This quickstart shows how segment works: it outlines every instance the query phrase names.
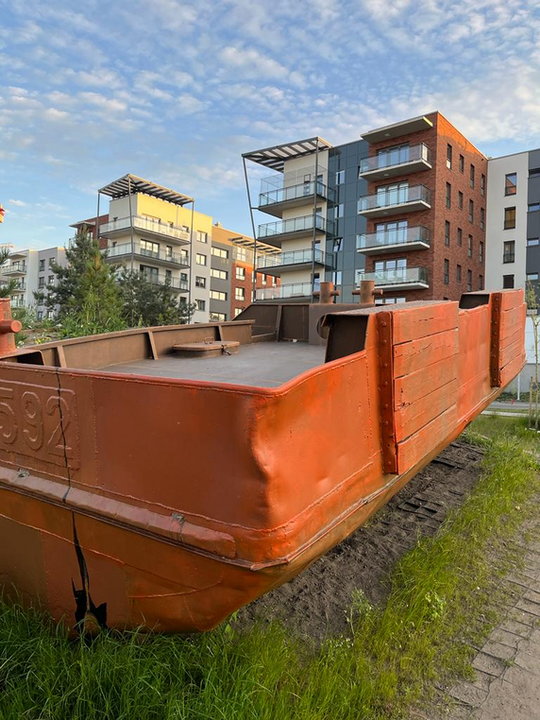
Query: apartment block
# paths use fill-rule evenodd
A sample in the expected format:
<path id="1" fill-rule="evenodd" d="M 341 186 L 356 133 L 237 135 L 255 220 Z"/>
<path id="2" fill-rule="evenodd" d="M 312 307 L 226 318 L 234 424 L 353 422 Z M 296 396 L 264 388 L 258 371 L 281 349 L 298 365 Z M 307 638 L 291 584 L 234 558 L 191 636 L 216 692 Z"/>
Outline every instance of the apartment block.
<path id="1" fill-rule="evenodd" d="M 263 178 L 255 209 L 279 217 L 278 221 L 259 224 L 257 238 L 282 249 L 281 256 L 271 271 L 282 279 L 280 297 L 305 299 L 311 297 L 321 279 L 332 280 L 340 291 L 340 301 L 351 303 L 353 291 L 362 279 L 371 279 L 384 293 L 380 302 L 395 302 L 405 300 L 458 299 L 463 291 L 481 289 L 484 284 L 487 158 L 437 111 L 364 133 L 359 140 L 336 147 L 318 137 L 245 153 L 242 158 L 274 170 L 273 176 Z M 266 270 L 273 260 L 257 259 L 257 268 Z M 262 291 L 257 299 L 267 299 Z"/>
<path id="2" fill-rule="evenodd" d="M 26 308 L 36 312 L 37 319 L 44 319 L 49 311 L 35 299 L 35 293 L 55 282 L 55 276 L 51 269 L 51 265 L 55 263 L 62 266 L 66 265 L 65 249 L 61 247 L 52 247 L 42 250 L 32 249 L 14 250 L 10 253 L 8 261 L 0 268 L 0 283 L 5 283 L 12 279 L 18 283 L 11 297 L 11 304 L 13 308 Z"/>
<path id="3" fill-rule="evenodd" d="M 540 149 L 528 151 L 488 160 L 487 213 L 487 233 L 489 240 L 486 264 L 486 287 L 490 289 L 532 287 L 540 300 L 539 284 L 540 262 Z"/>

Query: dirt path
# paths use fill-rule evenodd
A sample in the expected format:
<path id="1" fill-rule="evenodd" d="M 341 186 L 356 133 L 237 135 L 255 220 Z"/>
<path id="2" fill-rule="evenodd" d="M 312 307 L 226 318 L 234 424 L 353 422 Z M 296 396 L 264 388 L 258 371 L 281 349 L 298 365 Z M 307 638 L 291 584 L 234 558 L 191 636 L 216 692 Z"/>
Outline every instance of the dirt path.
<path id="1" fill-rule="evenodd" d="M 347 618 L 354 590 L 361 589 L 372 603 L 381 603 L 388 593 L 388 575 L 395 561 L 415 545 L 419 535 L 433 535 L 449 512 L 461 504 L 479 476 L 483 450 L 460 441 L 453 443 L 409 483 L 367 524 L 350 536 L 292 581 L 257 600 L 239 612 L 238 621 L 243 627 L 255 621 L 265 622 L 277 618 L 294 632 L 318 641 L 328 636 L 347 631 Z"/>

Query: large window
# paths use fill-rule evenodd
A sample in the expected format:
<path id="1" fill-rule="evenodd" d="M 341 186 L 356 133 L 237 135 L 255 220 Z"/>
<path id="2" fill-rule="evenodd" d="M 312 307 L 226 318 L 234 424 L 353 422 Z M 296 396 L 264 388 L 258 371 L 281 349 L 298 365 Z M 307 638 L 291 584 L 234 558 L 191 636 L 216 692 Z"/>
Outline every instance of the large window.
<path id="1" fill-rule="evenodd" d="M 243 267 L 237 266 L 235 270 L 236 278 L 238 280 L 245 280 L 246 276 L 246 269 Z"/>
<path id="2" fill-rule="evenodd" d="M 399 259 L 393 259 L 381 261 L 376 261 L 374 265 L 374 269 L 376 273 L 384 273 L 387 279 L 404 280 L 406 276 L 407 266 L 407 261 L 404 257 Z"/>
<path id="3" fill-rule="evenodd" d="M 242 287 L 240 287 L 235 288 L 235 299 L 239 301 L 244 301 L 245 299 L 245 289 Z"/>
<path id="4" fill-rule="evenodd" d="M 228 316 L 224 313 L 218 312 L 210 312 L 209 314 L 209 318 L 210 322 L 217 322 L 226 321 Z"/>
<path id="5" fill-rule="evenodd" d="M 344 170 L 340 170 L 336 172 L 336 185 L 343 184 L 345 181 L 345 172 Z"/>
<path id="6" fill-rule="evenodd" d="M 199 299 L 195 299 L 195 301 L 196 309 L 200 311 L 205 311 L 205 307 L 206 305 L 205 300 Z"/>
<path id="7" fill-rule="evenodd" d="M 516 226 L 516 206 L 512 207 L 508 207 L 504 209 L 504 229 L 514 229 Z"/>
<path id="8" fill-rule="evenodd" d="M 211 276 L 212 277 L 217 279 L 226 280 L 228 279 L 228 272 L 223 270 L 212 268 L 210 272 Z"/>
<path id="9" fill-rule="evenodd" d="M 212 255 L 223 259 L 227 259 L 229 255 L 228 250 L 220 248 L 213 246 L 211 250 Z"/>
<path id="10" fill-rule="evenodd" d="M 147 280 L 152 283 L 158 283 L 158 277 L 159 277 L 157 268 L 143 265 L 140 265 L 140 271 Z"/>
<path id="11" fill-rule="evenodd" d="M 382 186 L 377 188 L 377 202 L 378 206 L 392 205 L 407 202 L 408 198 L 408 190 L 409 186 L 407 181 L 403 182 Z"/>
<path id="12" fill-rule="evenodd" d="M 517 173 L 513 172 L 505 175 L 505 196 L 515 195 L 517 191 Z"/>
<path id="13" fill-rule="evenodd" d="M 505 241 L 503 244 L 503 263 L 513 263 L 515 260 L 515 241 Z"/>
<path id="14" fill-rule="evenodd" d="M 409 144 L 407 143 L 382 149 L 377 151 L 378 167 L 386 167 L 403 163 L 409 161 Z"/>
<path id="15" fill-rule="evenodd" d="M 141 239 L 140 242 L 140 254 L 151 257 L 159 257 L 159 243 L 147 240 Z"/>
<path id="16" fill-rule="evenodd" d="M 197 231 L 196 236 L 197 234 L 197 240 L 202 243 L 207 243 L 208 241 L 208 233 L 203 231 Z"/>
<path id="17" fill-rule="evenodd" d="M 207 262 L 207 258 L 205 254 L 200 253 L 196 253 L 196 264 L 203 266 L 206 266 Z"/>
<path id="18" fill-rule="evenodd" d="M 195 286 L 199 288 L 205 288 L 206 286 L 206 278 L 201 276 L 196 276 L 195 281 Z"/>
<path id="19" fill-rule="evenodd" d="M 227 293 L 222 291 L 210 290 L 210 298 L 214 300 L 225 301 L 227 300 Z"/>
<path id="20" fill-rule="evenodd" d="M 408 221 L 405 220 L 380 223 L 375 224 L 375 230 L 377 238 L 381 243 L 394 244 L 406 242 L 407 238 Z"/>

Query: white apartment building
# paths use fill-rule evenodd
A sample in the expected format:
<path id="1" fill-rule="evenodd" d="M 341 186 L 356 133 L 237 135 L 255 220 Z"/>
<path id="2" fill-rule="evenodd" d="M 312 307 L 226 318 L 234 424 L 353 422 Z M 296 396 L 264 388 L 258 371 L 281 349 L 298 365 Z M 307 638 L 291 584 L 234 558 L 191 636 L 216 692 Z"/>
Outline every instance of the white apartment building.
<path id="1" fill-rule="evenodd" d="M 263 254 L 257 255 L 255 262 L 257 272 L 282 278 L 280 286 L 256 289 L 256 299 L 261 300 L 280 298 L 311 298 L 332 263 L 326 253 L 326 242 L 332 220 L 327 220 L 327 204 L 330 199 L 328 184 L 328 151 L 331 145 L 320 137 L 309 139 L 250 152 L 243 155 L 244 168 L 247 160 L 273 170 L 273 175 L 263 178 L 255 207 L 260 211 L 280 219 L 258 225 L 257 240 L 280 249 L 279 255 Z"/>
<path id="2" fill-rule="evenodd" d="M 55 282 L 55 276 L 50 266 L 54 263 L 62 266 L 66 265 L 65 247 L 52 247 L 42 250 L 32 249 L 14 250 L 10 253 L 8 261 L 0 268 L 0 282 L 5 283 L 13 278 L 18 283 L 11 297 L 12 308 L 20 308 L 24 307 L 35 311 L 38 320 L 46 317 L 48 311 L 46 307 L 36 301 L 34 293 Z"/>

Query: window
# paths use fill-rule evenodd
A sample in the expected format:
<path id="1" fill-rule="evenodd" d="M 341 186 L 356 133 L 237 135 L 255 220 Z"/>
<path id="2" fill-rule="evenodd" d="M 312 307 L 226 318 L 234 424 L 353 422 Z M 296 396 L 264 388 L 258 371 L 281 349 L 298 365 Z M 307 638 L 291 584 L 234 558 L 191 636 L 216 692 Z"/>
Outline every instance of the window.
<path id="1" fill-rule="evenodd" d="M 384 297 L 375 299 L 375 305 L 380 305 L 402 303 L 406 302 L 406 297 Z"/>
<path id="2" fill-rule="evenodd" d="M 210 290 L 210 298 L 215 300 L 226 301 L 227 299 L 227 293 L 222 291 L 212 290 Z"/>
<path id="3" fill-rule="evenodd" d="M 516 226 L 516 210 L 515 206 L 513 207 L 508 207 L 504 209 L 504 229 L 514 229 Z"/>
<path id="4" fill-rule="evenodd" d="M 515 173 L 510 173 L 505 175 L 505 196 L 515 195 L 517 191 L 517 173 L 513 172 Z"/>
<path id="5" fill-rule="evenodd" d="M 461 209 L 463 209 L 463 201 L 464 195 L 463 197 L 463 192 L 459 191 L 458 192 L 458 207 Z"/>
<path id="6" fill-rule="evenodd" d="M 234 317 L 236 317 L 242 312 L 244 308 L 235 308 L 234 311 Z"/>
<path id="7" fill-rule="evenodd" d="M 246 271 L 244 267 L 241 267 L 237 266 L 236 269 L 236 279 L 239 280 L 245 280 L 246 276 Z"/>
<path id="8" fill-rule="evenodd" d="M 469 208 L 468 212 L 468 216 L 469 222 L 473 223 L 474 221 L 474 202 L 473 200 L 469 200 L 468 208 Z"/>
<path id="9" fill-rule="evenodd" d="M 337 219 L 342 218 L 344 213 L 344 205 L 345 204 L 341 203 L 337 205 L 336 205 L 334 209 L 334 218 Z"/>
<path id="10" fill-rule="evenodd" d="M 449 144 L 447 144 L 446 163 L 447 168 L 450 169 L 452 168 L 452 146 Z"/>
<path id="11" fill-rule="evenodd" d="M 446 183 L 446 191 L 445 200 L 446 208 L 450 208 L 451 206 L 451 185 L 450 183 Z"/>
<path id="12" fill-rule="evenodd" d="M 241 287 L 237 287 L 236 289 L 235 287 L 235 299 L 240 301 L 244 301 L 245 299 L 245 288 Z"/>
<path id="13" fill-rule="evenodd" d="M 140 254 L 145 256 L 154 257 L 159 257 L 159 243 L 154 242 L 142 239 L 140 241 Z"/>
<path id="14" fill-rule="evenodd" d="M 140 265 L 140 271 L 146 280 L 152 283 L 159 283 L 159 278 L 158 269 L 150 266 Z"/>
<path id="15" fill-rule="evenodd" d="M 227 320 L 227 317 L 225 313 L 217 312 L 210 312 L 209 314 L 209 318 L 210 322 L 222 322 Z"/>
<path id="16" fill-rule="evenodd" d="M 456 281 L 459 283 L 463 282 L 462 281 L 462 269 L 461 265 L 457 264 L 456 269 Z"/>
<path id="17" fill-rule="evenodd" d="M 206 255 L 201 253 L 197 253 L 196 256 L 196 264 L 203 266 L 206 266 L 207 262 L 207 257 Z"/>
<path id="18" fill-rule="evenodd" d="M 450 246 L 450 223 L 449 221 L 445 221 L 445 230 L 444 243 L 446 247 Z"/>
<path id="19" fill-rule="evenodd" d="M 528 239 L 527 240 L 527 246 L 529 247 L 536 246 L 540 245 L 540 238 L 530 238 Z"/>
<path id="20" fill-rule="evenodd" d="M 229 255 L 228 250 L 220 248 L 213 246 L 211 250 L 212 255 L 223 259 L 228 259 Z"/>
<path id="21" fill-rule="evenodd" d="M 514 288 L 514 275 L 503 275 L 503 289 L 510 289 Z"/>
<path id="22" fill-rule="evenodd" d="M 195 286 L 199 288 L 205 288 L 206 286 L 206 277 L 196 276 L 195 281 Z"/>
<path id="23" fill-rule="evenodd" d="M 197 299 L 195 299 L 195 301 L 196 309 L 200 311 L 205 311 L 205 300 Z"/>
<path id="24" fill-rule="evenodd" d="M 407 202 L 409 197 L 408 190 L 409 188 L 408 181 L 402 181 L 404 182 L 394 183 L 387 185 L 381 186 L 376 189 L 377 201 L 377 206 L 393 205 Z"/>
<path id="25" fill-rule="evenodd" d="M 336 185 L 343 184 L 345 180 L 345 170 L 341 170 L 336 172 Z"/>
<path id="26" fill-rule="evenodd" d="M 479 290 L 483 290 L 484 288 L 484 282 L 483 275 L 480 274 L 479 276 L 478 287 Z"/>
<path id="27" fill-rule="evenodd" d="M 449 259 L 444 259 L 443 276 L 443 280 L 444 284 L 449 284 L 449 272 L 450 272 L 449 268 L 450 264 Z"/>
<path id="28" fill-rule="evenodd" d="M 198 231 L 196 232 L 197 240 L 202 243 L 207 243 L 208 241 L 208 233 L 203 231 Z"/>
<path id="29" fill-rule="evenodd" d="M 472 271 L 469 269 L 467 272 L 467 291 L 470 292 L 472 291 Z"/>
<path id="30" fill-rule="evenodd" d="M 45 269 L 45 259 L 40 259 L 39 262 L 39 272 L 43 272 Z"/>
<path id="31" fill-rule="evenodd" d="M 342 248 L 342 244 L 343 238 L 339 237 L 340 238 L 335 238 L 333 242 L 333 252 L 339 252 Z"/>
<path id="32" fill-rule="evenodd" d="M 247 262 L 247 249 L 245 248 L 237 247 L 235 251 L 236 257 L 237 260 Z"/>
<path id="33" fill-rule="evenodd" d="M 483 230 L 485 227 L 485 210 L 484 208 L 480 208 L 480 228 Z"/>
<path id="34" fill-rule="evenodd" d="M 165 249 L 165 255 L 166 259 L 171 260 L 172 260 L 173 255 L 173 251 L 172 246 L 168 245 L 167 245 Z"/>
<path id="35" fill-rule="evenodd" d="M 528 205 L 528 212 L 533 212 L 540 211 L 540 203 L 533 203 Z"/>
<path id="36" fill-rule="evenodd" d="M 267 284 L 267 280 L 266 275 L 262 274 L 261 275 L 261 285 L 265 286 Z"/>
<path id="37" fill-rule="evenodd" d="M 513 263 L 515 260 L 515 241 L 505 241 L 503 244 L 503 263 Z"/>
<path id="38" fill-rule="evenodd" d="M 376 241 L 382 244 L 388 244 L 392 245 L 407 242 L 408 224 L 408 220 L 402 220 L 400 221 L 396 221 L 380 223 L 376 223 L 375 228 Z"/>
<path id="39" fill-rule="evenodd" d="M 44 288 L 45 286 L 45 280 L 44 276 L 40 276 L 38 282 L 38 287 L 40 288 Z"/>
<path id="40" fill-rule="evenodd" d="M 170 270 L 165 270 L 165 278 L 166 282 L 170 284 L 172 281 L 172 271 Z"/>
<path id="41" fill-rule="evenodd" d="M 55 279 L 55 276 L 53 275 L 49 275 L 47 281 L 49 285 L 54 283 Z"/>
<path id="42" fill-rule="evenodd" d="M 468 237 L 468 257 L 472 257 L 473 255 L 473 236 L 469 234 Z"/>
<path id="43" fill-rule="evenodd" d="M 342 282 L 342 271 L 335 271 L 333 275 L 333 278 L 334 286 L 337 287 L 341 286 Z"/>
<path id="44" fill-rule="evenodd" d="M 480 192 L 482 196 L 485 196 L 486 186 L 486 176 L 483 174 L 481 174 L 480 188 Z"/>
<path id="45" fill-rule="evenodd" d="M 48 262 L 48 267 L 51 268 L 55 261 L 55 258 L 53 257 L 49 257 Z"/>
<path id="46" fill-rule="evenodd" d="M 462 229 L 458 227 L 457 230 L 457 244 L 458 246 L 462 246 Z"/>
<path id="47" fill-rule="evenodd" d="M 479 262 L 481 262 L 481 264 L 484 260 L 484 242 L 482 241 L 480 241 L 479 246 Z"/>
<path id="48" fill-rule="evenodd" d="M 394 259 L 382 261 L 376 261 L 374 264 L 374 269 L 375 273 L 383 273 L 388 279 L 393 280 L 392 279 L 400 281 L 406 279 L 407 267 L 407 260 L 403 257 L 398 259 Z"/>
<path id="49" fill-rule="evenodd" d="M 526 276 L 526 281 L 529 282 L 534 282 L 539 280 L 539 274 L 538 272 L 534 272 L 532 273 L 528 273 Z"/>
<path id="50" fill-rule="evenodd" d="M 462 174 L 464 171 L 464 156 L 460 154 L 459 157 L 459 170 Z"/>
<path id="51" fill-rule="evenodd" d="M 183 273 L 180 273 L 180 279 L 182 283 L 187 283 L 188 279 L 188 275 L 189 274 L 181 272 Z"/>
<path id="52" fill-rule="evenodd" d="M 211 276 L 212 277 L 217 279 L 226 280 L 228 279 L 228 272 L 223 270 L 212 268 L 210 272 Z"/>
<path id="53" fill-rule="evenodd" d="M 475 188 L 475 167 L 472 163 L 470 166 L 470 173 L 469 184 L 471 188 Z"/>
<path id="54" fill-rule="evenodd" d="M 180 253 L 180 262 L 183 264 L 189 264 L 189 260 L 188 251 L 184 249 L 181 249 L 179 255 Z"/>

